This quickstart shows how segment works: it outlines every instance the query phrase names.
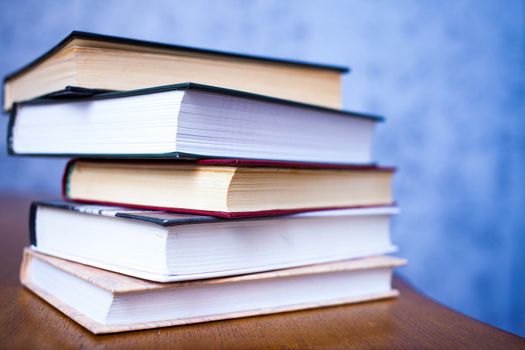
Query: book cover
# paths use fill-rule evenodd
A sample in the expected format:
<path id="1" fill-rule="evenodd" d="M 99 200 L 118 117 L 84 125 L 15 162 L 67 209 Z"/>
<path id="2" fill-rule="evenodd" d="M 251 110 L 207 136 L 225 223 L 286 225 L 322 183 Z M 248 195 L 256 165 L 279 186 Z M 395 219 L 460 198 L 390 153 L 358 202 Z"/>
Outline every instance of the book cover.
<path id="1" fill-rule="evenodd" d="M 8 75 L 4 79 L 4 90 L 2 95 L 4 110 L 8 111 L 12 109 L 12 103 L 42 95 L 46 93 L 54 93 L 53 89 L 38 87 L 32 94 L 16 97 L 16 89 L 12 91 L 13 83 L 38 69 L 42 69 L 50 61 L 63 54 L 72 48 L 79 50 L 92 48 L 131 53 L 144 57 L 149 55 L 179 57 L 183 59 L 194 58 L 207 62 L 220 61 L 240 66 L 276 67 L 280 69 L 290 69 L 297 72 L 314 72 L 321 76 L 321 79 L 313 79 L 312 82 L 320 82 L 324 81 L 322 77 L 328 74 L 338 81 L 332 87 L 337 89 L 339 82 L 338 77 L 350 70 L 346 67 L 305 62 L 295 60 L 291 60 L 197 48 L 128 38 L 78 31 L 73 31 L 56 45 L 33 61 Z M 161 79 L 155 78 L 149 83 L 147 78 L 141 85 L 124 86 L 116 84 L 99 83 L 94 87 L 118 90 L 128 90 L 142 86 L 152 86 L 185 81 L 195 79 L 177 78 L 178 74 L 172 74 L 169 79 Z M 71 85 L 73 89 L 91 88 L 95 86 L 75 79 L 70 79 L 62 86 L 67 90 L 66 86 Z M 341 106 L 339 97 L 317 101 L 321 104 L 336 106 Z M 278 96 L 296 96 L 285 92 L 287 90 L 279 90 Z M 298 100 L 309 101 L 310 97 L 304 96 Z M 264 82 L 264 75 L 258 75 L 259 81 Z M 59 88 L 56 94 L 61 95 L 62 93 Z M 233 84 L 238 87 L 246 84 Z M 200 82 L 211 83 L 206 80 Z M 71 71 L 74 72 L 78 65 Z"/>
<path id="2" fill-rule="evenodd" d="M 274 104 L 280 104 L 331 113 L 347 117 L 363 119 L 369 120 L 375 122 L 383 122 L 384 118 L 381 116 L 331 108 L 268 96 L 253 93 L 194 83 L 188 82 L 183 83 L 126 91 L 119 91 L 103 92 L 100 90 L 93 90 L 71 87 L 67 90 L 54 94 L 66 98 L 55 98 L 51 93 L 51 98 L 44 96 L 44 97 L 14 104 L 11 110 L 8 126 L 7 140 L 8 154 L 22 156 L 78 157 L 79 156 L 86 158 L 96 157 L 97 158 L 137 158 L 170 159 L 207 159 L 205 156 L 181 152 L 177 152 L 154 154 L 145 154 L 140 156 L 127 154 L 110 155 L 100 154 L 93 155 L 85 154 L 79 155 L 74 153 L 54 154 L 36 154 L 26 153 L 20 154 L 15 151 L 13 147 L 13 130 L 17 121 L 17 111 L 20 106 L 29 105 L 39 105 L 63 103 L 72 103 L 80 101 L 91 101 L 122 98 L 126 97 L 180 90 L 194 90 L 228 96 L 234 96 L 250 100 L 256 100 L 268 102 Z"/>
<path id="3" fill-rule="evenodd" d="M 229 52 L 185 46 L 171 44 L 152 41 L 121 37 L 82 31 L 73 31 L 52 48 L 28 64 L 4 77 L 4 82 L 24 73 L 31 68 L 37 65 L 45 59 L 58 51 L 67 44 L 74 39 L 79 39 L 94 40 L 103 42 L 118 43 L 136 46 L 165 49 L 173 51 L 183 51 L 222 56 L 258 61 L 279 63 L 324 69 L 346 73 L 351 70 L 347 67 L 305 62 L 304 61 L 283 59 L 252 55 Z"/>

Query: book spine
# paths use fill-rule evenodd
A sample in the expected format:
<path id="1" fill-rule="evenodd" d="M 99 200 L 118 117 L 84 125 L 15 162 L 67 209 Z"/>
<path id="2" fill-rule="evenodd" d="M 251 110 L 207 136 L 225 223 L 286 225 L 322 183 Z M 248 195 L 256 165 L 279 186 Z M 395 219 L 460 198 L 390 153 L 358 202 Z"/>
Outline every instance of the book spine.
<path id="1" fill-rule="evenodd" d="M 7 138 L 6 142 L 7 146 L 7 151 L 8 155 L 16 155 L 16 153 L 13 148 L 13 131 L 15 124 L 17 116 L 17 112 L 18 108 L 17 104 L 14 104 L 11 109 L 10 117 L 9 119 L 7 131 Z"/>
<path id="2" fill-rule="evenodd" d="M 32 203 L 30 208 L 29 221 L 29 236 L 30 244 L 33 246 L 37 246 L 36 231 L 36 220 L 38 208 L 38 204 L 36 203 Z"/>

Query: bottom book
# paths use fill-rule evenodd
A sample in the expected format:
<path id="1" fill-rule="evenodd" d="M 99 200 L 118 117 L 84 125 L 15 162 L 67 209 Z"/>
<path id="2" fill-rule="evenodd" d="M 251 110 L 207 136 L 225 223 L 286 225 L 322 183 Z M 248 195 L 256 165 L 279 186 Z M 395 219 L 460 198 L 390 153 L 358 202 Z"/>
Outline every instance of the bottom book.
<path id="1" fill-rule="evenodd" d="M 164 283 L 147 281 L 44 255 L 25 248 L 20 276 L 22 284 L 77 322 L 95 334 L 129 331 L 252 316 L 394 297 L 399 293 L 391 287 L 393 267 L 405 264 L 405 260 L 386 256 L 380 256 L 293 268 L 268 272 L 204 280 Z"/>

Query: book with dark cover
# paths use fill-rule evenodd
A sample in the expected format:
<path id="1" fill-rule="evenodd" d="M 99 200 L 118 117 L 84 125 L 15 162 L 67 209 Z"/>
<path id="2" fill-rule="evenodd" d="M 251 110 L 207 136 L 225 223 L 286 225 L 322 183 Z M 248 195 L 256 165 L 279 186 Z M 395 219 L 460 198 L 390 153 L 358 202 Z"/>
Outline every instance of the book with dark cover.
<path id="1" fill-rule="evenodd" d="M 390 239 L 389 223 L 391 216 L 397 214 L 398 209 L 393 206 L 329 210 L 268 217 L 254 217 L 233 220 L 208 216 L 112 206 L 55 201 L 33 202 L 30 213 L 30 241 L 33 248 L 46 254 L 145 279 L 165 282 L 208 278 L 247 273 L 388 253 L 395 251 Z"/>
<path id="2" fill-rule="evenodd" d="M 341 66 L 313 63 L 296 60 L 291 60 L 244 54 L 238 53 L 184 46 L 159 42 L 114 36 L 82 31 L 73 31 L 48 51 L 23 67 L 5 76 L 4 81 L 9 80 L 24 73 L 61 49 L 65 45 L 74 39 L 84 39 L 118 43 L 171 50 L 177 50 L 193 52 L 246 59 L 257 61 L 264 61 L 318 68 L 338 71 L 344 73 L 349 72 L 349 68 Z"/>
<path id="3" fill-rule="evenodd" d="M 93 139 L 86 139 L 84 145 L 88 148 L 87 152 L 69 152 L 41 151 L 42 147 L 47 145 L 38 140 L 57 128 L 52 127 L 45 133 L 46 117 L 38 111 L 38 124 L 30 127 L 39 133 L 34 136 L 24 136 L 27 129 L 26 125 L 18 126 L 21 113 L 28 108 L 33 109 L 37 107 L 44 113 L 59 107 L 80 109 L 78 118 L 83 118 L 75 130 L 86 130 L 89 120 L 84 105 L 95 106 L 99 102 L 111 100 L 125 108 L 129 98 L 139 98 L 143 96 L 150 98 L 161 98 L 162 93 L 174 93 L 178 91 L 189 95 L 187 103 L 184 96 L 178 111 L 174 110 L 174 119 L 178 113 L 190 122 L 199 118 L 214 118 L 219 122 L 225 110 L 231 115 L 237 112 L 237 118 L 246 118 L 244 122 L 233 119 L 230 125 L 231 135 L 225 135 L 225 129 L 215 130 L 208 139 L 212 142 L 221 142 L 218 137 L 238 137 L 245 143 L 243 134 L 249 132 L 253 134 L 252 140 L 267 140 L 269 132 L 281 133 L 283 146 L 273 152 L 282 159 L 270 159 L 280 161 L 313 162 L 323 163 L 322 159 L 307 155 L 315 137 L 327 139 L 313 151 L 321 151 L 321 146 L 326 148 L 327 156 L 335 156 L 329 163 L 339 161 L 335 155 L 338 151 L 343 153 L 341 163 L 365 164 L 370 162 L 370 147 L 374 125 L 384 119 L 380 116 L 330 108 L 246 92 L 192 83 L 177 84 L 122 92 L 93 93 L 89 98 L 70 97 L 66 99 L 43 98 L 16 104 L 12 110 L 8 131 L 8 153 L 13 155 L 34 156 L 55 156 L 97 158 L 158 158 L 163 159 L 240 158 L 242 146 L 233 144 L 225 148 L 224 154 L 209 154 L 200 146 L 195 152 L 179 151 L 170 151 L 177 146 L 169 146 L 166 152 L 145 152 L 141 149 L 136 151 L 108 153 L 100 152 L 89 152 Z M 296 160 L 281 153 L 289 143 L 287 137 L 294 141 L 303 140 L 301 146 L 294 146 L 294 152 L 302 157 Z M 269 144 L 262 144 L 254 148 L 265 158 L 258 157 L 253 152 L 244 158 L 269 160 L 272 154 L 266 154 Z M 60 147 L 63 139 L 69 134 L 46 139 L 52 147 L 68 150 Z M 280 122 L 290 124 L 289 131 L 274 125 L 276 117 L 271 114 L 278 110 Z M 25 143 L 29 142 L 33 145 L 20 151 L 16 149 L 15 143 L 22 137 Z M 221 98 L 229 101 L 227 107 L 221 106 L 211 109 L 205 103 L 221 103 Z M 81 93 L 89 95 L 88 91 L 71 89 L 73 95 Z M 69 114 L 63 112 L 64 122 L 56 125 L 68 124 Z M 274 118 L 266 125 L 261 121 L 254 118 Z M 293 127 L 300 124 L 311 126 L 299 131 Z M 208 119 L 203 119 L 200 125 L 205 128 L 210 126 Z M 197 143 L 206 137 L 206 133 L 195 137 Z M 257 108 L 257 113 L 252 116 L 247 108 Z M 50 114 L 50 118 L 63 117 L 59 114 Z M 305 115 L 304 120 L 298 120 L 301 113 Z M 121 123 L 120 127 L 113 132 L 123 129 Z M 340 118 L 349 118 L 348 122 Z M 200 96 L 207 96 L 202 101 Z M 354 156 L 348 151 L 356 152 Z M 113 142 L 111 138 L 106 143 Z M 270 109 L 267 114 L 265 108 Z"/>
<path id="4" fill-rule="evenodd" d="M 173 83 L 191 80 L 206 84 L 215 84 L 222 79 L 224 87 L 246 90 L 302 101 L 310 101 L 316 97 L 307 91 L 316 88 L 307 85 L 314 83 L 326 84 L 333 92 L 313 103 L 340 108 L 340 75 L 349 71 L 347 67 L 319 64 L 198 48 L 77 31 L 73 31 L 50 50 L 28 64 L 5 77 L 3 99 L 4 110 L 9 111 L 13 103 L 52 93 L 63 95 L 62 91 L 67 87 L 77 89 L 127 90 Z M 57 77 L 56 69 L 69 73 L 70 80 Z M 266 82 L 281 82 L 273 89 L 267 89 Z M 39 81 L 43 75 L 48 76 L 47 80 Z M 53 60 L 55 68 L 47 68 Z M 131 55 L 132 60 L 126 60 L 126 55 Z M 41 73 L 32 77 L 34 71 Z M 57 64 L 58 55 L 62 61 Z M 175 67 L 182 67 L 177 73 Z M 250 73 L 250 80 L 244 77 Z M 285 88 L 289 81 L 293 84 Z M 184 69 L 189 63 L 191 68 Z M 20 85 L 15 84 L 23 79 Z M 62 88 L 56 88 L 62 84 Z M 126 82 L 129 77 L 133 78 Z"/>

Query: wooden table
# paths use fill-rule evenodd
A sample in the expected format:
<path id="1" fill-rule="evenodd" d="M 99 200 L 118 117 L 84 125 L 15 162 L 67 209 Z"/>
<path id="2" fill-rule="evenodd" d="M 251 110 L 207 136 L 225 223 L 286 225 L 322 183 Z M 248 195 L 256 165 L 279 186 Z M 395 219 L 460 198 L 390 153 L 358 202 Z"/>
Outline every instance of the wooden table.
<path id="1" fill-rule="evenodd" d="M 18 271 L 23 247 L 28 244 L 27 228 L 29 200 L 21 198 L 2 198 L 0 200 L 0 230 L 1 234 L 0 261 L 0 347 L 25 349 L 42 348 L 56 349 L 69 348 L 137 348 L 141 349 L 158 348 L 222 348 L 226 349 L 279 348 L 303 349 L 312 348 L 334 349 L 343 348 L 391 348 L 410 349 L 439 348 L 458 349 L 475 348 L 500 349 L 525 348 L 525 339 L 513 335 L 469 318 L 428 299 L 397 277 L 394 284 L 402 293 L 397 300 L 382 301 L 257 317 L 111 335 L 94 336 L 30 292 L 21 287 L 18 281 Z"/>

